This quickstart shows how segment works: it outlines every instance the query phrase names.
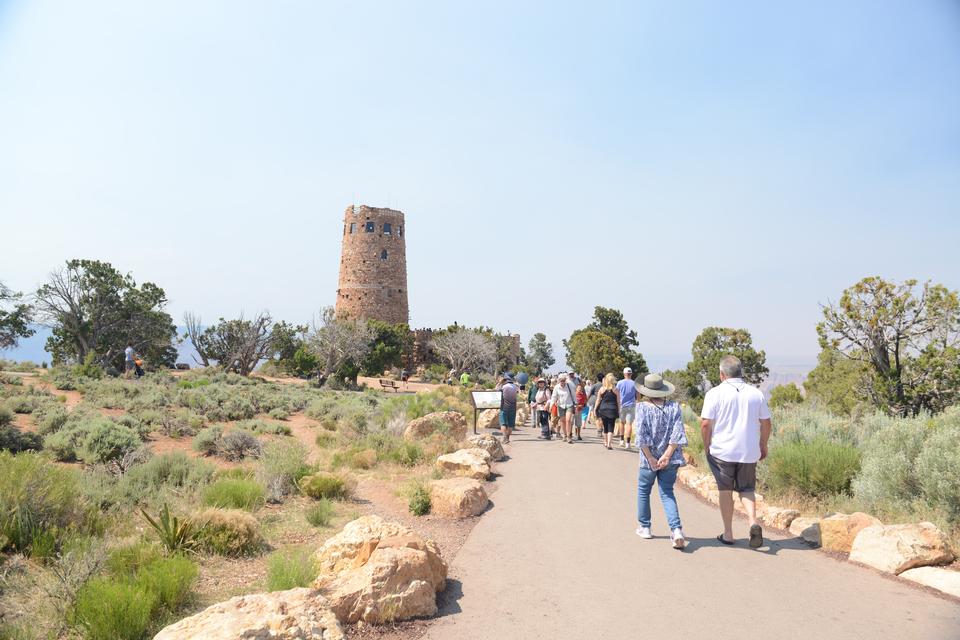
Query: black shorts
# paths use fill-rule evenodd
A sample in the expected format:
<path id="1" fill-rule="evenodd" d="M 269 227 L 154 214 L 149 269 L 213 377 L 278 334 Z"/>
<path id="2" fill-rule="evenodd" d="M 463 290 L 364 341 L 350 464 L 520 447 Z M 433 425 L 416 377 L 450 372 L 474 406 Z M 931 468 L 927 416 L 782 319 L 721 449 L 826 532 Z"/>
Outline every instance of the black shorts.
<path id="1" fill-rule="evenodd" d="M 740 493 L 749 493 L 754 492 L 756 483 L 756 463 L 739 463 L 722 461 L 707 453 L 707 461 L 716 481 L 719 491 L 736 491 Z"/>
<path id="2" fill-rule="evenodd" d="M 600 416 L 599 417 L 602 423 L 603 431 L 605 433 L 614 433 L 615 425 L 617 418 Z"/>

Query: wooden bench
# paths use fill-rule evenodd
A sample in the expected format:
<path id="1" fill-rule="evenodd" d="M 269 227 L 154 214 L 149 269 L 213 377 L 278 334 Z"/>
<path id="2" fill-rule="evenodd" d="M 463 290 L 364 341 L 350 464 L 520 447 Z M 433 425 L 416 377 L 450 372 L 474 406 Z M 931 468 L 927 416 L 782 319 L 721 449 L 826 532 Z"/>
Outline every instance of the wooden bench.
<path id="1" fill-rule="evenodd" d="M 379 383 L 382 389 L 386 390 L 391 389 L 395 392 L 399 392 L 401 388 L 396 381 L 391 380 L 387 379 L 379 379 Z"/>

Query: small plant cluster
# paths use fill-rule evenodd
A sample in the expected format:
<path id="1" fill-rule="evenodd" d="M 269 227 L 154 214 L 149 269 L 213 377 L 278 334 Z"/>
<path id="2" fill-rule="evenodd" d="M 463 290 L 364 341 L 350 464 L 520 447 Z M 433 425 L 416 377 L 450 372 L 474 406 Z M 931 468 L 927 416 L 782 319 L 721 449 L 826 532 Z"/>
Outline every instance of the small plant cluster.
<path id="1" fill-rule="evenodd" d="M 205 455 L 216 455 L 230 461 L 238 461 L 248 458 L 258 458 L 262 453 L 262 445 L 255 435 L 242 429 L 237 429 L 224 434 L 223 426 L 214 425 L 203 430 L 196 435 L 192 445 L 195 450 Z"/>

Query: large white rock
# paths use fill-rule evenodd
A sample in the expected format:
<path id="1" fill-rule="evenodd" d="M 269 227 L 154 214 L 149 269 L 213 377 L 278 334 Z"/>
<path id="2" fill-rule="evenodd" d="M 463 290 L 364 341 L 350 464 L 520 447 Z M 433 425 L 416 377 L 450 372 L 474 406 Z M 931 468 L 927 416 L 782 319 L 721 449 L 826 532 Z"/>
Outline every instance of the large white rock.
<path id="1" fill-rule="evenodd" d="M 772 527 L 783 530 L 787 530 L 795 519 L 801 516 L 799 510 L 771 506 L 767 506 L 761 519 L 767 524 Z"/>
<path id="2" fill-rule="evenodd" d="M 791 523 L 789 527 L 789 532 L 794 535 L 800 537 L 810 544 L 820 545 L 820 534 L 819 519 L 815 518 L 804 518 L 795 518 Z"/>
<path id="3" fill-rule="evenodd" d="M 499 416 L 499 410 L 495 409 L 488 409 L 480 412 L 477 416 L 477 428 L 479 429 L 483 428 L 496 429 L 500 429 Z"/>
<path id="4" fill-rule="evenodd" d="M 469 477 L 480 480 L 487 480 L 491 474 L 491 468 L 492 456 L 486 451 L 479 448 L 460 449 L 456 452 L 439 456 L 436 464 L 439 470 L 451 472 L 456 475 Z"/>
<path id="5" fill-rule="evenodd" d="M 864 528 L 857 535 L 853 543 L 849 559 L 886 572 L 897 574 L 916 567 L 944 564 L 951 562 L 954 558 L 945 534 L 932 523 L 925 522 L 917 524 L 881 525 Z"/>
<path id="6" fill-rule="evenodd" d="M 480 434 L 471 436 L 466 440 L 475 448 L 479 448 L 485 450 L 490 454 L 492 461 L 500 461 L 506 456 L 499 438 L 489 434 Z"/>
<path id="7" fill-rule="evenodd" d="M 820 529 L 821 547 L 826 550 L 849 553 L 856 535 L 864 528 L 882 524 L 879 519 L 861 512 L 850 514 L 837 513 L 821 519 L 819 525 Z"/>
<path id="8" fill-rule="evenodd" d="M 960 599 L 960 571 L 954 571 L 949 569 L 937 567 L 918 567 L 901 572 L 900 577 L 931 588 L 936 589 L 942 592 Z"/>
<path id="9" fill-rule="evenodd" d="M 454 438 L 458 442 L 466 438 L 467 428 L 466 420 L 461 413 L 454 411 L 443 411 L 431 413 L 409 422 L 405 429 L 403 437 L 408 440 L 413 440 L 425 438 L 439 431 Z"/>
<path id="10" fill-rule="evenodd" d="M 377 516 L 365 516 L 346 525 L 340 533 L 325 542 L 315 556 L 320 573 L 313 586 L 323 593 L 336 617 L 343 623 L 362 621 L 375 624 L 418 617 L 428 617 L 436 613 L 436 594 L 445 588 L 447 567 L 435 542 L 424 539 L 403 525 L 385 521 Z"/>
<path id="11" fill-rule="evenodd" d="M 240 596 L 211 606 L 201 612 L 166 627 L 155 636 L 155 640 L 342 640 L 344 635 L 341 627 L 327 600 L 316 589 L 298 588 L 291 590 Z"/>
<path id="12" fill-rule="evenodd" d="M 489 499 L 480 481 L 470 478 L 460 477 L 438 480 L 430 482 L 431 505 L 431 513 L 438 515 L 459 518 L 472 517 L 480 514 L 488 507 Z"/>

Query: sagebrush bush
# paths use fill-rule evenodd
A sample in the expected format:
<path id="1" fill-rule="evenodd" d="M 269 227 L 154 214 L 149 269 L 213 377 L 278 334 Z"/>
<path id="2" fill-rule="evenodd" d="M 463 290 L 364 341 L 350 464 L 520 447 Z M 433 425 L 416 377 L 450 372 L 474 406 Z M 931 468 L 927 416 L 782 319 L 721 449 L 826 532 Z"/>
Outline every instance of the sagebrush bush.
<path id="1" fill-rule="evenodd" d="M 37 420 L 37 432 L 42 436 L 57 432 L 66 424 L 69 415 L 65 408 L 57 404 L 51 403 L 50 408 L 45 408 L 41 415 L 34 416 Z"/>
<path id="2" fill-rule="evenodd" d="M 90 533 L 99 531 L 101 524 L 99 513 L 85 498 L 79 484 L 77 471 L 59 467 L 32 453 L 12 454 L 0 451 L 0 538 L 4 543 L 4 547 L 19 551 L 27 551 L 35 541 L 42 540 L 45 534 L 53 534 L 55 543 L 59 544 L 69 532 Z"/>
<path id="3" fill-rule="evenodd" d="M 228 556 L 244 556 L 253 555 L 260 552 L 264 544 L 260 531 L 259 522 L 246 511 L 209 508 L 196 515 L 193 520 L 198 529 L 196 539 L 201 549 L 214 554 Z"/>
<path id="4" fill-rule="evenodd" d="M 303 493 L 309 497 L 316 499 L 326 498 L 340 500 L 349 497 L 350 491 L 349 485 L 343 477 L 337 474 L 323 472 L 319 472 L 312 475 L 302 478 L 300 482 L 300 488 Z"/>
<path id="5" fill-rule="evenodd" d="M 37 433 L 24 432 L 12 426 L 2 426 L 0 429 L 0 450 L 5 450 L 14 453 L 18 453 L 24 451 L 39 451 L 42 447 L 42 439 Z"/>
<path id="6" fill-rule="evenodd" d="M 239 461 L 245 458 L 259 458 L 262 452 L 262 446 L 259 440 L 252 434 L 246 431 L 240 430 L 235 430 L 228 433 L 221 438 L 217 452 L 217 454 L 227 460 L 234 461 Z"/>
<path id="7" fill-rule="evenodd" d="M 279 591 L 302 587 L 308 587 L 317 578 L 318 570 L 311 551 L 306 548 L 277 551 L 268 558 L 267 591 Z"/>
<path id="8" fill-rule="evenodd" d="M 255 419 L 242 421 L 237 424 L 238 429 L 246 430 L 258 434 L 291 435 L 292 431 L 290 426 L 279 422 Z"/>
<path id="9" fill-rule="evenodd" d="M 156 605 L 170 612 L 175 612 L 187 602 L 192 594 L 192 587 L 198 575 L 198 567 L 193 561 L 182 555 L 175 555 L 168 557 L 158 558 L 148 563 L 136 573 L 135 582 L 143 587 L 145 591 L 154 595 Z"/>
<path id="10" fill-rule="evenodd" d="M 928 505 L 943 512 L 953 521 L 960 519 L 960 425 L 949 426 L 945 425 L 937 427 L 926 441 L 916 460 L 916 470 L 925 501 Z"/>
<path id="11" fill-rule="evenodd" d="M 6 427 L 12 425 L 14 419 L 14 415 L 13 411 L 9 408 L 5 406 L 0 405 L 0 427 Z"/>
<path id="12" fill-rule="evenodd" d="M 281 407 L 276 407 L 278 408 L 271 409 L 268 414 L 271 419 L 278 420 L 287 420 L 290 415 L 289 411 Z"/>
<path id="13" fill-rule="evenodd" d="M 924 417 L 896 419 L 878 414 L 863 419 L 868 434 L 863 444 L 863 454 L 860 474 L 852 483 L 854 494 L 870 508 L 890 503 L 905 504 L 915 499 L 922 491 L 915 463 L 922 449 L 929 432 L 928 420 Z"/>
<path id="14" fill-rule="evenodd" d="M 295 492 L 297 482 L 311 471 L 307 461 L 308 452 L 305 446 L 296 440 L 288 439 L 271 441 L 264 446 L 257 471 L 257 477 L 266 490 L 267 501 L 280 502 L 286 496 Z"/>
<path id="15" fill-rule="evenodd" d="M 307 522 L 316 527 L 326 527 L 330 525 L 335 514 L 335 510 L 333 502 L 329 499 L 325 498 L 321 498 L 314 504 L 308 507 L 304 513 Z"/>
<path id="16" fill-rule="evenodd" d="M 131 429 L 102 416 L 79 416 L 77 420 L 69 420 L 63 428 L 46 436 L 44 440 L 44 448 L 52 452 L 56 459 L 62 461 L 80 460 L 90 463 L 104 463 L 121 456 L 127 451 L 138 448 L 142 442 L 139 435 Z"/>
<path id="17" fill-rule="evenodd" d="M 834 442 L 822 437 L 818 437 L 811 441 L 795 440 L 779 445 L 770 452 L 767 463 L 766 486 L 776 492 L 786 492 L 792 490 L 811 496 L 822 496 L 849 493 L 852 480 L 860 469 L 860 451 L 851 445 Z"/>
<path id="18" fill-rule="evenodd" d="M 146 496 L 157 495 L 168 489 L 193 491 L 202 488 L 209 483 L 215 471 L 214 467 L 205 461 L 192 458 L 181 452 L 172 452 L 151 458 L 145 463 L 133 468 L 123 477 L 121 482 L 127 495 L 134 501 Z"/>
<path id="19" fill-rule="evenodd" d="M 350 468 L 367 470 L 375 467 L 378 461 L 378 455 L 376 450 L 372 449 L 366 449 L 355 446 L 346 450 L 336 452 L 331 459 L 331 467 L 338 468 L 345 466 L 349 466 Z"/>
<path id="20" fill-rule="evenodd" d="M 258 483 L 252 480 L 233 478 L 220 478 L 205 488 L 202 501 L 205 506 L 252 511 L 263 505 L 264 501 L 264 488 Z"/>
<path id="21" fill-rule="evenodd" d="M 219 450 L 223 434 L 223 427 L 219 425 L 213 425 L 200 431 L 193 439 L 192 444 L 192 448 L 197 451 L 206 456 L 214 456 Z"/>

